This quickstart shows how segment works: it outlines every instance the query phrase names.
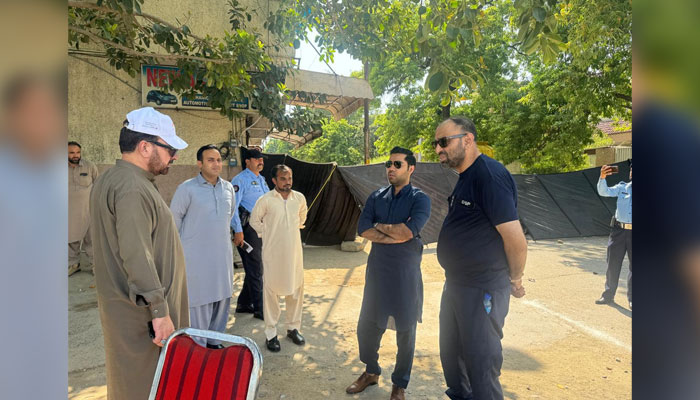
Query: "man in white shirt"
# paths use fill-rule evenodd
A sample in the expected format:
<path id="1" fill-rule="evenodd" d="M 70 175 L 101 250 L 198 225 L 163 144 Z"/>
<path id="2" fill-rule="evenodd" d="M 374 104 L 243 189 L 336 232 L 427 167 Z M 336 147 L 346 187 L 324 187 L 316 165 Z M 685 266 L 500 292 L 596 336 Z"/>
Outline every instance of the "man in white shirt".
<path id="1" fill-rule="evenodd" d="M 262 239 L 263 277 L 263 303 L 266 339 L 266 345 L 269 350 L 275 352 L 280 351 L 280 344 L 277 335 L 276 325 L 280 315 L 279 296 L 285 296 L 287 317 L 287 336 L 297 345 L 305 345 L 305 339 L 300 333 L 303 299 L 303 258 L 300 231 L 304 226 L 308 210 L 305 197 L 302 193 L 292 190 L 292 170 L 283 163 L 272 168 L 272 180 L 275 185 L 274 189 L 259 198 L 251 213 L 250 224 Z"/>

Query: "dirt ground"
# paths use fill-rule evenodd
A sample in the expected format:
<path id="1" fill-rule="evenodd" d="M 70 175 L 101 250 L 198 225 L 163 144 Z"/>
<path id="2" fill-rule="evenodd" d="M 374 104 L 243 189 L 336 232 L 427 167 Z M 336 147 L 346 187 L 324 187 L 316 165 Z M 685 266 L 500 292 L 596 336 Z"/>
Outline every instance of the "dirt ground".
<path id="1" fill-rule="evenodd" d="M 521 299 L 511 298 L 510 311 L 505 324 L 503 344 L 504 355 L 501 381 L 506 399 L 631 399 L 631 314 L 626 301 L 626 279 L 621 279 L 615 305 L 594 305 L 604 288 L 606 237 L 585 238 L 545 241 L 530 241 L 525 277 L 527 295 Z M 383 374 L 379 384 L 358 395 L 346 395 L 344 390 L 364 369 L 357 352 L 356 326 L 362 297 L 368 245 L 364 252 L 352 253 L 342 252 L 336 247 L 305 247 L 305 298 L 302 329 L 308 343 L 300 348 L 286 338 L 281 340 L 282 352 L 270 353 L 264 346 L 263 323 L 250 315 L 236 316 L 231 312 L 226 332 L 254 339 L 263 352 L 264 364 L 258 399 L 388 399 L 391 389 L 390 373 L 393 369 L 396 347 L 394 331 L 386 331 L 379 356 Z M 69 399 L 106 399 L 103 342 L 92 275 L 81 271 L 69 279 Z M 444 275 L 437 261 L 434 244 L 425 249 L 422 266 L 425 294 L 423 321 L 418 327 L 414 365 L 406 397 L 416 399 L 445 399 L 445 384 L 439 357 L 438 338 L 439 325 L 438 314 Z M 235 293 L 239 292 L 244 271 L 235 269 Z M 628 264 L 626 259 L 621 276 L 627 277 Z"/>

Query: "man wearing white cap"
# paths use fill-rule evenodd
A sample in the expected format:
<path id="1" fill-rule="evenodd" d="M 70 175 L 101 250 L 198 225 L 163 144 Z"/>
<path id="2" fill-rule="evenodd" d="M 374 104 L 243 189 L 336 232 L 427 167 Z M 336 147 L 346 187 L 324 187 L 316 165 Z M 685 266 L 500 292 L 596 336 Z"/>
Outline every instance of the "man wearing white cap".
<path id="1" fill-rule="evenodd" d="M 94 268 L 106 358 L 107 391 L 110 400 L 129 399 L 144 399 L 148 397 L 162 342 L 175 330 L 189 325 L 188 302 L 185 261 L 179 235 L 169 208 L 162 198 L 154 183 L 155 176 L 167 174 L 170 164 L 177 159 L 177 151 L 187 147 L 187 143 L 177 136 L 171 119 L 150 107 L 145 107 L 129 113 L 120 134 L 119 143 L 122 159 L 98 178 L 91 191 L 90 204 L 94 253 Z M 150 324 L 155 337 L 149 335 Z"/>

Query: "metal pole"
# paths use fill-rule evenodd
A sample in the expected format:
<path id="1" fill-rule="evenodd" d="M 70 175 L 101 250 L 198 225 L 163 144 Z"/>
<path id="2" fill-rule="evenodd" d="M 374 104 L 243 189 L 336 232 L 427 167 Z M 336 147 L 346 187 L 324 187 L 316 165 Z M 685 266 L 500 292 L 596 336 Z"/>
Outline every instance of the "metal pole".
<path id="1" fill-rule="evenodd" d="M 369 164 L 370 160 L 369 149 L 370 144 L 369 143 L 369 99 L 364 99 L 363 104 L 364 102 L 364 163 L 365 165 Z M 369 62 L 364 62 L 364 79 L 369 82 Z"/>

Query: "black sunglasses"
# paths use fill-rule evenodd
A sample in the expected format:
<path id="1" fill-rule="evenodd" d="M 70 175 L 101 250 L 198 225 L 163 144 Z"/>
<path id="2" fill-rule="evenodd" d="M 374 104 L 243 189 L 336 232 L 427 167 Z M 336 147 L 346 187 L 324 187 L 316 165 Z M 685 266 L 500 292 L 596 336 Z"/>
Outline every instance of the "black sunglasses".
<path id="1" fill-rule="evenodd" d="M 443 148 L 447 147 L 450 139 L 466 136 L 466 133 L 461 133 L 463 134 L 459 134 L 440 138 L 441 139 L 433 140 L 431 145 L 435 148 L 438 144 Z"/>
<path id="2" fill-rule="evenodd" d="M 389 160 L 384 163 L 384 164 L 386 168 L 389 168 L 393 165 L 396 169 L 400 169 L 402 165 L 402 161 L 393 161 Z"/>
<path id="3" fill-rule="evenodd" d="M 153 144 L 154 144 L 158 146 L 167 149 L 171 157 L 174 157 L 178 150 L 175 148 L 171 146 L 155 141 L 146 141 Z"/>

